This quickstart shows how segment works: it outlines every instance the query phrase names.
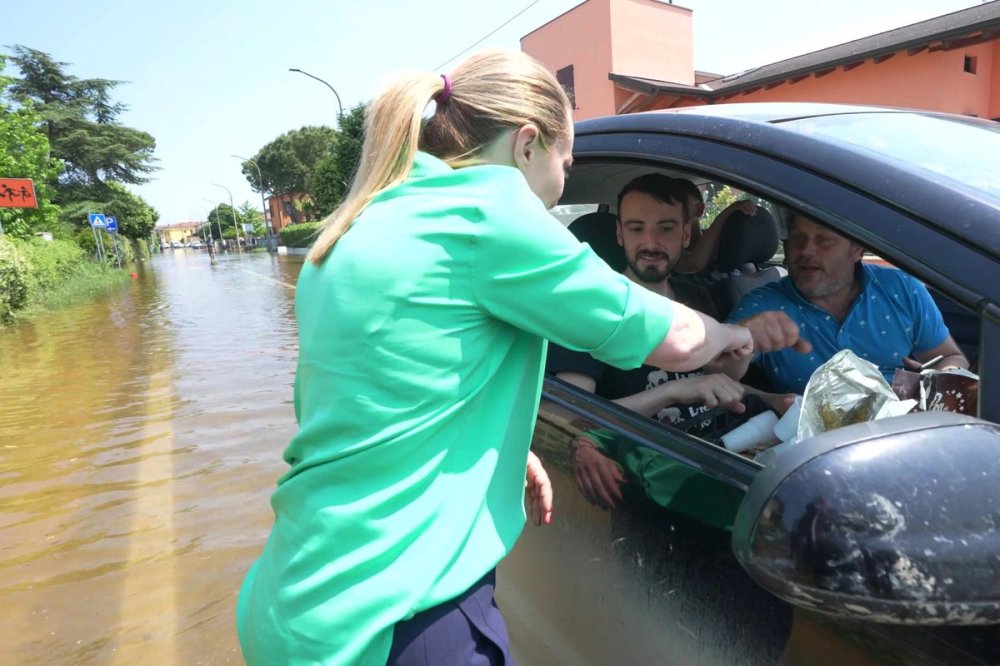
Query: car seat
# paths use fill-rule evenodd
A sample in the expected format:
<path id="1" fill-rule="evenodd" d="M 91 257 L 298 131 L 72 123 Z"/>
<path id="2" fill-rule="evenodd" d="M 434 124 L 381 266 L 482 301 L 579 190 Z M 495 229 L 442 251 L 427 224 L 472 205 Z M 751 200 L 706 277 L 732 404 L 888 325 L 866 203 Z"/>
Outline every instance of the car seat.
<path id="1" fill-rule="evenodd" d="M 717 270 L 725 276 L 711 289 L 716 298 L 720 319 L 724 319 L 732 308 L 748 293 L 754 289 L 779 279 L 788 273 L 783 267 L 773 266 L 758 269 L 758 265 L 772 259 L 779 245 L 778 226 L 773 216 L 764 207 L 758 207 L 755 215 L 749 216 L 737 211 L 727 220 L 720 235 L 717 253 Z"/>
<path id="2" fill-rule="evenodd" d="M 612 213 L 598 211 L 582 215 L 571 223 L 568 228 L 577 239 L 590 245 L 594 252 L 606 262 L 614 271 L 621 272 L 627 267 L 623 248 L 617 243 L 616 226 L 617 216 Z"/>

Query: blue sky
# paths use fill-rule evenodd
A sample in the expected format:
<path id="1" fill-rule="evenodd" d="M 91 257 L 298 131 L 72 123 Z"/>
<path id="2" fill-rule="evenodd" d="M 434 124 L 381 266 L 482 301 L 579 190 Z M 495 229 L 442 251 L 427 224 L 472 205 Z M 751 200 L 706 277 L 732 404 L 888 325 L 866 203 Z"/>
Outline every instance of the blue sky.
<path id="1" fill-rule="evenodd" d="M 580 0 L 519 0 L 499 3 L 480 0 L 345 0 L 264 2 L 260 0 L 177 0 L 170 2 L 143 0 L 36 0 L 21 5 L 20 15 L 7 14 L 0 28 L 0 48 L 18 43 L 50 53 L 55 59 L 69 63 L 68 72 L 82 78 L 99 77 L 127 81 L 116 90 L 116 99 L 130 106 L 122 121 L 155 136 L 160 169 L 152 183 L 134 188 L 161 213 L 161 224 L 204 218 L 213 201 L 224 201 L 226 193 L 211 183 L 228 186 L 238 206 L 244 200 L 260 206 L 260 196 L 249 187 L 233 154 L 250 156 L 280 134 L 306 125 L 333 124 L 337 114 L 335 98 L 324 85 L 287 69 L 300 68 L 332 83 L 347 108 L 374 96 L 387 75 L 401 69 L 448 70 L 448 60 L 527 7 L 526 11 L 477 47 L 518 48 L 520 37 L 575 6 Z M 690 0 L 678 3 L 694 11 L 695 68 L 727 74 L 980 4 L 980 0 L 843 0 L 823 3 L 782 0 L 748 3 L 735 0 Z"/>

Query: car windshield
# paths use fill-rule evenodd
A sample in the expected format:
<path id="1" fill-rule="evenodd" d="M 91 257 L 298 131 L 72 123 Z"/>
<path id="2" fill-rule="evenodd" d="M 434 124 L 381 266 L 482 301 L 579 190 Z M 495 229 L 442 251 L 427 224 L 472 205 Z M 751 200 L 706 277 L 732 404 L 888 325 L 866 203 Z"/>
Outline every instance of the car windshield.
<path id="1" fill-rule="evenodd" d="M 830 139 L 893 161 L 906 170 L 927 172 L 1000 199 L 1000 124 L 974 120 L 962 121 L 914 113 L 887 112 L 831 115 L 803 118 L 782 122 L 783 126 L 801 133 Z"/>

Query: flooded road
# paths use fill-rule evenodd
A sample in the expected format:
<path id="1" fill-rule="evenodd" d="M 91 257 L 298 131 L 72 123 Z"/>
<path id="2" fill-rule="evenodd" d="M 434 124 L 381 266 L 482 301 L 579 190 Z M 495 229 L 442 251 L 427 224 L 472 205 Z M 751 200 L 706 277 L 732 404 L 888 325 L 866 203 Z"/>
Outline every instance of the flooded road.
<path id="1" fill-rule="evenodd" d="M 259 551 L 271 525 L 268 497 L 284 466 L 279 455 L 295 429 L 291 392 L 296 354 L 293 297 L 301 259 L 263 255 L 221 256 L 214 267 L 203 252 L 176 250 L 156 257 L 142 268 L 139 279 L 101 299 L 75 305 L 0 333 L 0 535 L 0 664 L 242 664 L 234 628 L 235 598 L 243 575 Z"/>

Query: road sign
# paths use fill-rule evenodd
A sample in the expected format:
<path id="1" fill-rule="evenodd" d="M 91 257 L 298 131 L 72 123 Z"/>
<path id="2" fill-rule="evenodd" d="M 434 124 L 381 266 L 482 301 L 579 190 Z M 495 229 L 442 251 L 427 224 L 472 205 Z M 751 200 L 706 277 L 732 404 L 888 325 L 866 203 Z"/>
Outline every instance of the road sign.
<path id="1" fill-rule="evenodd" d="M 110 216 L 106 216 L 106 230 L 111 233 L 117 233 L 118 229 L 116 217 Z"/>
<path id="2" fill-rule="evenodd" d="M 90 225 L 94 228 L 106 228 L 106 216 L 102 213 L 89 213 L 88 217 Z"/>
<path id="3" fill-rule="evenodd" d="M 0 178 L 0 208 L 36 208 L 38 206 L 32 179 L 16 178 Z"/>

